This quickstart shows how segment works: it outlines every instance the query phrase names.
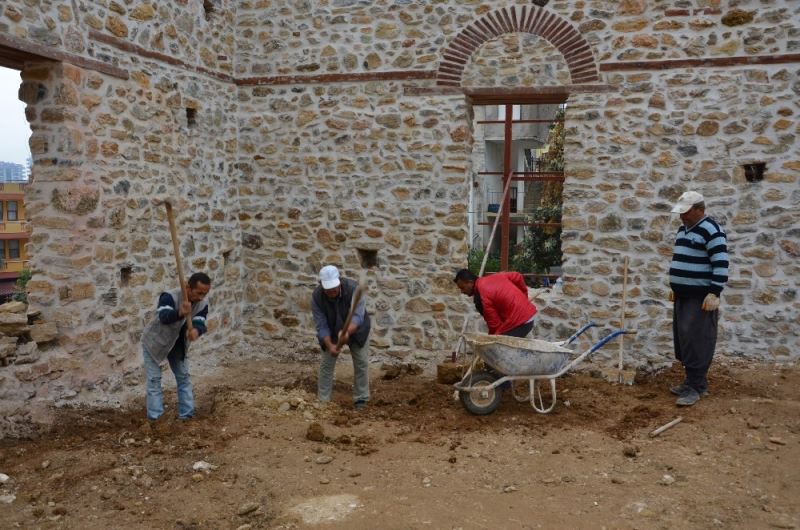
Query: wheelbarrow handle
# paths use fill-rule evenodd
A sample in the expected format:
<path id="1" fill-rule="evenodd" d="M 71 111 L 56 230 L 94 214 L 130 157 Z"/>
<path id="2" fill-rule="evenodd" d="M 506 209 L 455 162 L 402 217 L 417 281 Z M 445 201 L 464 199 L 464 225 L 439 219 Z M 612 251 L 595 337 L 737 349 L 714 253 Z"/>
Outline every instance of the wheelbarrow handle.
<path id="1" fill-rule="evenodd" d="M 614 331 L 602 339 L 591 348 L 588 353 L 590 354 L 593 353 L 618 336 L 624 334 L 634 334 L 637 332 L 634 330 L 627 330 L 623 328 Z"/>
<path id="2" fill-rule="evenodd" d="M 594 322 L 589 322 L 578 330 L 564 342 L 565 346 L 573 342 L 583 333 L 587 330 L 598 325 Z"/>

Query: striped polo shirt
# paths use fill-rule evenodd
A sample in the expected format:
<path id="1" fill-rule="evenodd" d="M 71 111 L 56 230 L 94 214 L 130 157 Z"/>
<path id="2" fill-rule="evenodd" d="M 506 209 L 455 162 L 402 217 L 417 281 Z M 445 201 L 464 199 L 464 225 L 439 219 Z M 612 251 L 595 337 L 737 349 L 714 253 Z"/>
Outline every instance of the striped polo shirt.
<path id="1" fill-rule="evenodd" d="M 703 297 L 710 292 L 719 296 L 728 278 L 728 260 L 726 236 L 717 223 L 709 217 L 705 217 L 691 227 L 681 226 L 678 231 L 669 272 L 670 278 L 670 286 L 677 296 L 692 297 Z"/>

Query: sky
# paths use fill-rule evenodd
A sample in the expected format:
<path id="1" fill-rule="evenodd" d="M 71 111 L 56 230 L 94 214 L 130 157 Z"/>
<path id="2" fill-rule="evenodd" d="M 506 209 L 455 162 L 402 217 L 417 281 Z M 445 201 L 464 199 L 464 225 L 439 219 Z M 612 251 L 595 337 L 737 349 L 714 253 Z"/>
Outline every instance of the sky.
<path id="1" fill-rule="evenodd" d="M 28 143 L 31 132 L 25 116 L 25 104 L 18 99 L 18 92 L 21 82 L 19 71 L 0 67 L 0 121 L 0 161 L 11 162 L 26 166 L 30 151 Z"/>

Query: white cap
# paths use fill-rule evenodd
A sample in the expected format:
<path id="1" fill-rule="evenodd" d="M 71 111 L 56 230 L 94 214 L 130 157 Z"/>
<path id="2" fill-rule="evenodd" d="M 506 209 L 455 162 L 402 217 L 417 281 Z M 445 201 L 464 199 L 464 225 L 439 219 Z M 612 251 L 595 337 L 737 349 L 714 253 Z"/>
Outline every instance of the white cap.
<path id="1" fill-rule="evenodd" d="M 700 193 L 693 191 L 687 191 L 682 194 L 670 212 L 681 214 L 688 212 L 693 206 L 704 201 L 704 197 Z"/>
<path id="2" fill-rule="evenodd" d="M 319 277 L 323 289 L 332 289 L 340 285 L 340 279 L 339 272 L 336 266 L 332 265 L 326 265 L 320 270 Z"/>

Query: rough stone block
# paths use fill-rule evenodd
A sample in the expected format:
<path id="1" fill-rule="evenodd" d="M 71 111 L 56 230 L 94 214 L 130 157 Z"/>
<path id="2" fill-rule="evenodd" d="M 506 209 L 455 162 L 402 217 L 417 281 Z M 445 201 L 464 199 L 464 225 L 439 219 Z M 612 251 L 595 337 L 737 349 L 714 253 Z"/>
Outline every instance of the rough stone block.
<path id="1" fill-rule="evenodd" d="M 34 344 L 39 344 L 47 343 L 58 338 L 58 331 L 55 323 L 49 322 L 47 323 L 35 324 L 30 327 L 30 334 Z"/>
<path id="2" fill-rule="evenodd" d="M 27 310 L 27 306 L 25 303 L 17 301 L 12 301 L 0 305 L 0 313 L 23 313 Z"/>

